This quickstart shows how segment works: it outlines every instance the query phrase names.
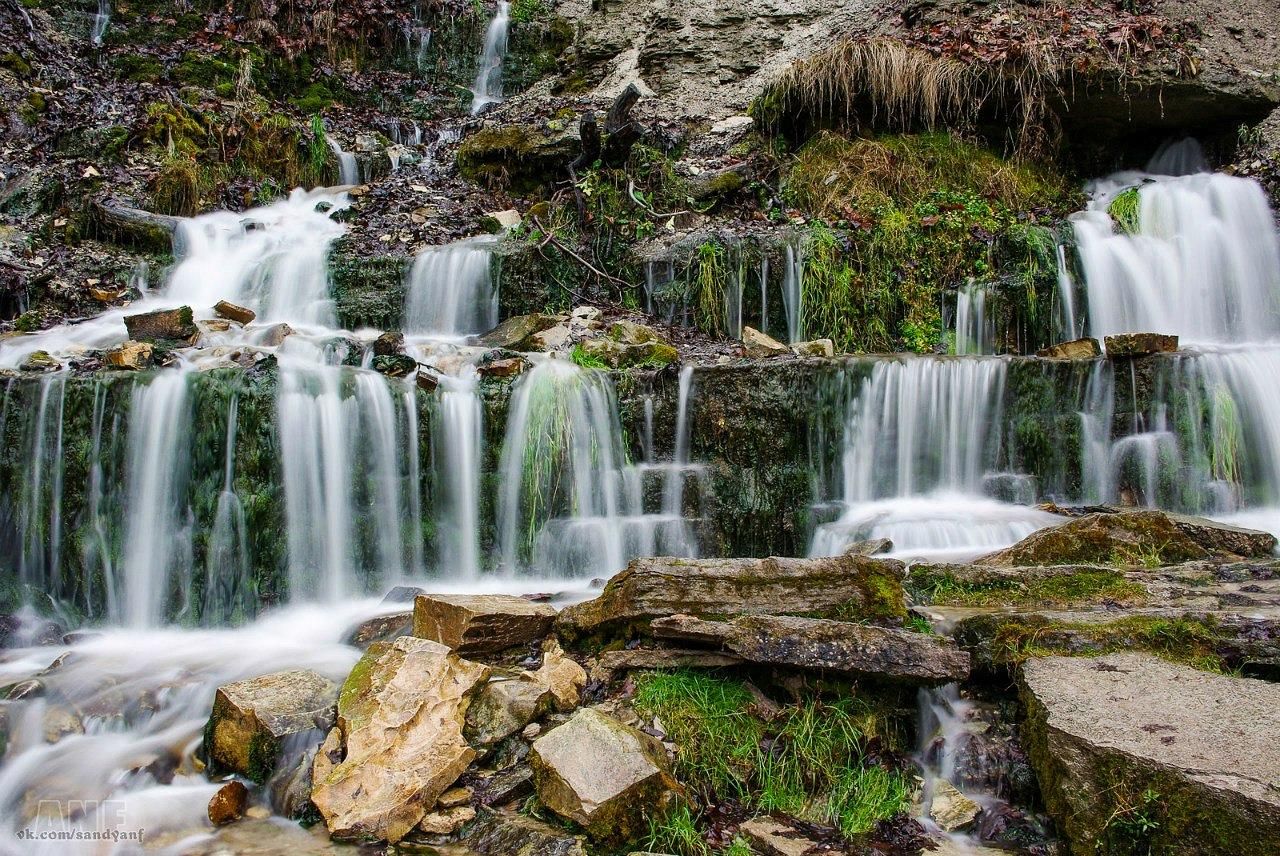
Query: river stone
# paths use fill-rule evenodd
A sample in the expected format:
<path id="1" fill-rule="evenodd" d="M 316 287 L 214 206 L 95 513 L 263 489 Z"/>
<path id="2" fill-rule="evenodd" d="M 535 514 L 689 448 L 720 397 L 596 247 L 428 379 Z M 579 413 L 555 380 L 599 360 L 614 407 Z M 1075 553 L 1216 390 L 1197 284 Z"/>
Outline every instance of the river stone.
<path id="1" fill-rule="evenodd" d="M 650 819 L 660 818 L 680 797 L 679 785 L 671 778 L 666 751 L 658 740 L 596 710 L 583 707 L 565 723 L 535 740 L 530 755 L 538 797 L 549 810 L 582 826 L 594 841 L 615 846 L 635 839 L 648 830 Z"/>
<path id="2" fill-rule="evenodd" d="M 381 334 L 373 340 L 372 347 L 373 353 L 377 356 L 390 356 L 403 354 L 405 347 L 405 338 L 403 332 L 389 331 Z"/>
<path id="3" fill-rule="evenodd" d="M 501 805 L 524 797 L 533 792 L 533 776 L 531 768 L 527 764 L 519 763 L 498 771 L 487 777 L 475 779 L 473 783 L 475 790 L 475 801 L 478 805 L 487 806 Z"/>
<path id="4" fill-rule="evenodd" d="M 550 639 L 543 643 L 543 661 L 538 670 L 525 673 L 528 678 L 545 687 L 552 695 L 556 709 L 563 712 L 577 708 L 587 681 L 587 675 L 584 668 L 566 655 L 558 641 L 554 639 Z"/>
<path id="5" fill-rule="evenodd" d="M 1064 360 L 1089 360 L 1102 356 L 1102 347 L 1096 338 L 1086 337 L 1065 342 L 1059 343 L 1037 351 L 1036 356 L 1042 358 Z"/>
<path id="6" fill-rule="evenodd" d="M 772 557 L 715 559 L 637 558 L 608 582 L 599 597 L 563 609 L 556 625 L 564 636 L 573 639 L 601 632 L 641 627 L 653 618 L 678 614 L 710 616 L 787 613 L 804 614 L 840 612 L 840 617 L 863 619 L 901 619 L 905 614 L 903 587 L 904 564 L 895 560 L 848 555 L 810 559 Z"/>
<path id="7" fill-rule="evenodd" d="M 953 832 L 969 828 L 976 820 L 983 810 L 978 803 L 964 794 L 948 781 L 940 779 L 934 782 L 934 792 L 930 807 L 930 815 L 939 828 L 947 832 Z"/>
<path id="8" fill-rule="evenodd" d="M 744 822 L 740 827 L 740 833 L 752 847 L 753 852 L 768 856 L 805 856 L 819 846 L 818 842 L 805 837 L 794 828 L 767 816 L 760 816 Z"/>
<path id="9" fill-rule="evenodd" d="M 294 334 L 294 329 L 286 323 L 281 322 L 256 331 L 256 344 L 265 347 L 279 347 L 287 337 Z"/>
<path id="10" fill-rule="evenodd" d="M 1120 811 L 1142 807 L 1144 791 L 1157 795 L 1144 810 L 1158 823 L 1143 842 L 1144 851 L 1182 856 L 1227 856 L 1280 853 L 1280 745 L 1274 738 L 1280 730 L 1280 687 L 1273 683 L 1208 673 L 1146 655 L 1126 653 L 1096 658 L 1051 657 L 1027 662 L 1020 677 L 1020 694 L 1026 710 L 1024 740 L 1041 785 L 1046 808 L 1068 840 L 1073 854 L 1104 852 L 1109 835 L 1108 822 Z"/>
<path id="11" fill-rule="evenodd" d="M 1135 357 L 1161 353 L 1170 353 L 1178 351 L 1179 339 L 1177 335 L 1150 333 L 1127 333 L 1104 337 L 1105 350 L 1108 357 Z"/>
<path id="12" fill-rule="evenodd" d="M 1128 511 L 1117 513 L 1093 513 L 1035 532 L 1012 546 L 974 560 L 975 565 L 1011 566 L 1080 564 L 1141 565 L 1150 557 L 1165 565 L 1208 558 L 1209 552 L 1189 537 L 1166 514 L 1156 511 Z"/>
<path id="13" fill-rule="evenodd" d="M 537 332 L 528 337 L 525 341 L 522 350 L 542 352 L 547 352 L 565 350 L 572 344 L 574 339 L 572 331 L 567 323 L 561 323 Z"/>
<path id="14" fill-rule="evenodd" d="M 209 820 L 216 826 L 222 826 L 240 819 L 244 814 L 248 804 L 249 796 L 248 790 L 242 782 L 236 781 L 231 781 L 221 787 L 209 801 L 207 812 Z"/>
<path id="15" fill-rule="evenodd" d="M 835 348 L 833 340 L 825 338 L 796 343 L 790 347 L 792 352 L 799 356 L 809 357 L 832 358 L 835 354 Z"/>
<path id="16" fill-rule="evenodd" d="M 471 698 L 489 675 L 488 667 L 459 658 L 457 654 L 435 641 L 403 636 L 389 642 L 374 643 L 348 676 L 339 697 L 337 724 L 346 753 L 336 765 L 329 739 L 316 757 L 312 799 L 334 838 L 369 838 L 396 842 L 414 828 L 476 756 L 462 737 L 465 710 Z"/>
<path id="17" fill-rule="evenodd" d="M 376 616 L 360 622 L 344 636 L 344 643 L 363 650 L 376 641 L 387 641 L 402 635 L 408 635 L 412 632 L 413 613 L 406 611 Z"/>
<path id="18" fill-rule="evenodd" d="M 497 652 L 543 638 L 549 633 L 556 614 L 554 607 L 511 595 L 462 595 L 426 594 L 415 598 L 413 634 L 418 637 L 436 641 L 465 654 Z"/>
<path id="19" fill-rule="evenodd" d="M 520 357 L 508 357 L 489 360 L 480 363 L 477 367 L 477 373 L 482 377 L 493 377 L 502 378 L 519 376 L 529 367 L 528 361 Z"/>
<path id="20" fill-rule="evenodd" d="M 192 309 L 188 305 L 176 308 L 159 310 L 124 317 L 124 322 L 130 339 L 136 341 L 152 342 L 191 343 L 195 341 L 199 332 L 193 320 Z"/>
<path id="21" fill-rule="evenodd" d="M 475 809 L 468 805 L 437 809 L 426 814 L 419 823 L 416 829 L 421 833 L 433 835 L 448 835 L 454 833 L 465 824 L 474 819 L 476 815 Z"/>
<path id="22" fill-rule="evenodd" d="M 743 616 L 728 622 L 710 621 L 683 615 L 655 619 L 650 626 L 655 637 L 690 641 L 712 646 L 751 662 L 835 671 L 848 674 L 927 683 L 945 683 L 967 679 L 970 668 L 970 654 L 959 649 L 953 640 L 896 628 L 812 618 L 761 615 Z"/>
<path id="23" fill-rule="evenodd" d="M 228 771 L 237 773 L 259 783 L 264 783 L 274 767 L 285 740 L 291 735 L 329 727 L 333 722 L 337 688 L 333 682 L 311 670 L 296 670 L 265 675 L 223 686 L 216 691 L 211 717 L 205 730 L 205 750 L 210 766 L 215 772 Z"/>
<path id="24" fill-rule="evenodd" d="M 553 696 L 547 687 L 528 679 L 499 677 L 490 680 L 479 693 L 466 712 L 466 726 L 464 733 L 473 746 L 489 747 L 522 729 L 530 722 L 548 712 L 553 704 Z"/>
<path id="25" fill-rule="evenodd" d="M 479 342 L 486 347 L 520 350 L 527 340 L 535 334 L 554 326 L 566 320 L 566 316 L 548 315 L 537 313 L 526 314 L 509 318 L 490 331 L 480 336 Z"/>
<path id="26" fill-rule="evenodd" d="M 214 305 L 213 310 L 220 317 L 245 325 L 255 320 L 256 314 L 252 309 L 229 302 L 224 299 Z"/>
<path id="27" fill-rule="evenodd" d="M 153 345 L 145 342 L 128 341 L 105 352 L 103 356 L 103 363 L 112 367 L 133 370 L 140 370 L 151 366 L 153 355 Z"/>
<path id="28" fill-rule="evenodd" d="M 633 345 L 621 343 L 605 338 L 586 340 L 579 345 L 586 356 L 600 360 L 611 368 L 626 368 L 638 366 L 652 367 L 666 365 L 678 361 L 679 353 L 674 346 L 660 341 L 652 341 Z"/>
<path id="29" fill-rule="evenodd" d="M 741 338 L 748 357 L 755 358 L 764 358 L 791 354 L 790 348 L 764 333 L 749 326 L 743 326 Z"/>
<path id="30" fill-rule="evenodd" d="M 482 856 L 587 856 L 582 836 L 573 835 L 563 829 L 524 815 L 487 809 L 480 809 L 478 818 L 467 833 L 465 843 L 468 849 Z"/>

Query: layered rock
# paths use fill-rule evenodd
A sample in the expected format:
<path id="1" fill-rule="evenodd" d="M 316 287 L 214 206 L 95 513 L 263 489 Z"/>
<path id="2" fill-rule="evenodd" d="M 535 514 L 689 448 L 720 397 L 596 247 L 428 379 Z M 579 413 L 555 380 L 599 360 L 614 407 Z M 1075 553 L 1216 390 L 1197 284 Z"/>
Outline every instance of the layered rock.
<path id="1" fill-rule="evenodd" d="M 1280 687 L 1267 682 L 1216 675 L 1139 654 L 1118 654 L 1095 659 L 1049 658 L 1026 664 L 1019 687 L 1027 712 L 1024 737 L 1042 789 L 1046 807 L 1070 842 L 1072 853 L 1118 852 L 1118 846 L 1137 846 L 1145 852 L 1214 856 L 1280 853 L 1280 794 L 1274 786 L 1280 771 L 1280 752 L 1273 738 L 1280 725 Z"/>
<path id="2" fill-rule="evenodd" d="M 415 598 L 413 634 L 418 637 L 435 641 L 466 654 L 491 653 L 542 639 L 550 630 L 557 611 L 550 605 L 508 595 L 454 595 L 426 594 Z"/>
<path id="3" fill-rule="evenodd" d="M 489 675 L 489 668 L 463 659 L 444 645 L 427 639 L 400 637 L 391 642 L 374 643 L 344 683 L 338 703 L 337 727 L 315 759 L 312 799 L 334 838 L 369 838 L 396 842 L 415 827 L 446 789 L 452 785 L 476 756 L 462 734 L 467 705 Z"/>
<path id="4" fill-rule="evenodd" d="M 559 828 L 527 816 L 483 809 L 469 833 L 467 840 L 467 848 L 483 856 L 586 856 L 583 837 L 572 835 Z"/>
<path id="5" fill-rule="evenodd" d="M 467 711 L 465 734 L 472 746 L 490 746 L 523 729 L 528 723 L 549 711 L 554 701 L 551 691 L 545 686 L 527 678 L 500 676 L 489 681 L 479 693 Z"/>
<path id="6" fill-rule="evenodd" d="M 191 307 L 184 306 L 173 309 L 166 309 L 126 316 L 124 321 L 130 340 L 153 343 L 175 343 L 188 344 L 195 341 L 199 332 L 194 323 Z"/>
<path id="7" fill-rule="evenodd" d="M 1209 557 L 1209 553 L 1176 526 L 1167 515 L 1152 510 L 1115 513 L 1095 513 L 1071 520 L 1057 526 L 1039 530 L 1010 547 L 976 559 L 975 563 L 998 566 L 1019 566 L 1069 564 L 1141 564 L 1150 557 L 1162 564 L 1171 564 Z"/>

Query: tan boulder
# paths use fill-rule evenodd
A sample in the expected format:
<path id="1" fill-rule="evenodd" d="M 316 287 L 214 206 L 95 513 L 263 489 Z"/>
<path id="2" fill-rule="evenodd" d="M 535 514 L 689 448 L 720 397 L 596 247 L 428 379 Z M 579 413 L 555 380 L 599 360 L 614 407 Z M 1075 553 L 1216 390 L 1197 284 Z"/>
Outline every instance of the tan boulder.
<path id="1" fill-rule="evenodd" d="M 1158 353 L 1170 353 L 1178 351 L 1179 337 L 1175 335 L 1151 333 L 1127 333 L 1104 337 L 1105 350 L 1108 357 L 1130 357 L 1145 356 Z"/>
<path id="2" fill-rule="evenodd" d="M 284 340 L 295 332 L 291 326 L 284 322 L 271 325 L 257 332 L 257 344 L 266 347 L 277 347 L 282 344 Z"/>
<path id="3" fill-rule="evenodd" d="M 446 646 L 427 639 L 400 637 L 390 642 L 375 642 L 346 679 L 339 698 L 337 724 L 343 749 L 341 760 L 335 760 L 333 732 L 319 752 L 314 766 L 312 799 L 333 837 L 341 839 L 368 838 L 397 842 L 415 827 L 474 759 L 476 752 L 465 742 L 462 732 L 466 707 L 489 675 L 488 667 L 462 659 Z"/>
<path id="4" fill-rule="evenodd" d="M 535 682 L 547 688 L 552 695 L 556 709 L 563 712 L 576 708 L 580 701 L 582 692 L 587 682 L 587 674 L 584 668 L 573 660 L 566 656 L 558 641 L 551 639 L 543 644 L 543 662 L 538 670 L 526 674 Z"/>
<path id="5" fill-rule="evenodd" d="M 797 343 L 791 346 L 791 351 L 800 356 L 810 357 L 831 358 L 835 356 L 835 348 L 833 340 L 825 338 Z"/>
<path id="6" fill-rule="evenodd" d="M 948 833 L 965 829 L 973 825 L 983 810 L 978 803 L 964 794 L 947 780 L 936 780 L 933 785 L 934 790 L 929 811 L 931 817 L 940 828 Z"/>
<path id="7" fill-rule="evenodd" d="M 1035 356 L 1043 358 L 1065 360 L 1087 360 L 1096 358 L 1102 355 L 1102 350 L 1101 346 L 1096 338 L 1087 337 L 1056 344 L 1038 351 Z"/>
<path id="8" fill-rule="evenodd" d="M 255 320 L 256 314 L 254 310 L 223 300 L 215 304 L 213 308 L 215 313 L 220 317 L 242 324 L 248 324 Z"/>
<path id="9" fill-rule="evenodd" d="M 435 835 L 448 835 L 455 832 L 476 817 L 476 810 L 468 805 L 449 808 L 441 808 L 426 814 L 418 824 L 417 829 L 420 833 Z"/>
<path id="10" fill-rule="evenodd" d="M 764 333 L 749 326 L 744 326 L 742 330 L 742 341 L 748 357 L 757 358 L 764 358 L 791 354 L 790 348 Z"/>
<path id="11" fill-rule="evenodd" d="M 128 341 L 105 352 L 102 359 L 105 364 L 113 367 L 134 370 L 139 370 L 149 367 L 152 363 L 154 348 L 150 343 L 142 342 Z"/>
<path id="12" fill-rule="evenodd" d="M 460 595 L 426 594 L 415 598 L 413 636 L 438 642 L 465 654 L 498 652 L 514 646 L 526 644 L 545 637 L 550 631 L 556 612 L 552 606 L 509 595 Z"/>
<path id="13" fill-rule="evenodd" d="M 240 819 L 244 814 L 248 804 L 249 794 L 248 790 L 242 782 L 236 781 L 231 781 L 221 787 L 210 800 L 207 811 L 209 820 L 216 826 L 222 826 Z"/>

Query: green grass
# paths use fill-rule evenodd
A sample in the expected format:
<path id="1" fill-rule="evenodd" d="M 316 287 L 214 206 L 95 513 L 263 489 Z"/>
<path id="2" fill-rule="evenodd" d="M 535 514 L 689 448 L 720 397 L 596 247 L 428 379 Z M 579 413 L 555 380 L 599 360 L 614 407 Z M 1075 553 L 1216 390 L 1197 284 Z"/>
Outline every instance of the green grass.
<path id="1" fill-rule="evenodd" d="M 1187 617 L 1167 618 L 1136 616 L 1104 624 L 1052 621 L 1037 615 L 1002 621 L 994 631 L 996 661 L 1006 664 L 1017 664 L 1033 658 L 1058 655 L 1077 656 L 1095 656 L 1131 650 L 1144 651 L 1174 662 L 1211 672 L 1229 671 L 1218 649 L 1223 639 L 1212 621 Z"/>
<path id="2" fill-rule="evenodd" d="M 698 825 L 698 818 L 687 804 L 682 803 L 677 807 L 669 812 L 660 820 L 651 820 L 649 833 L 645 841 L 645 848 L 654 852 L 674 854 L 678 856 L 711 856 L 712 851 Z"/>
<path id="3" fill-rule="evenodd" d="M 758 811 L 779 812 L 817 823 L 831 823 L 850 836 L 866 833 L 875 824 L 905 811 L 909 801 L 909 785 L 903 774 L 866 763 L 867 741 L 886 732 L 886 723 L 867 703 L 848 697 L 827 701 L 812 698 L 790 706 L 768 723 L 753 714 L 754 697 L 742 682 L 688 671 L 645 673 L 638 678 L 634 704 L 644 715 L 658 717 L 677 746 L 677 771 L 681 779 L 708 802 L 733 798 Z"/>
<path id="4" fill-rule="evenodd" d="M 571 361 L 583 368 L 589 369 L 608 370 L 609 366 L 599 355 L 593 354 L 586 351 L 581 343 L 576 343 L 571 351 L 570 356 Z"/>
<path id="5" fill-rule="evenodd" d="M 1129 581 L 1120 573 L 1108 570 L 1085 570 L 1074 573 L 1026 579 L 1002 578 L 979 582 L 962 581 L 949 573 L 935 574 L 914 572 L 909 585 L 914 594 L 932 604 L 962 606 L 1070 606 L 1094 604 L 1107 601 L 1129 604 L 1145 602 L 1149 594 L 1141 584 Z"/>

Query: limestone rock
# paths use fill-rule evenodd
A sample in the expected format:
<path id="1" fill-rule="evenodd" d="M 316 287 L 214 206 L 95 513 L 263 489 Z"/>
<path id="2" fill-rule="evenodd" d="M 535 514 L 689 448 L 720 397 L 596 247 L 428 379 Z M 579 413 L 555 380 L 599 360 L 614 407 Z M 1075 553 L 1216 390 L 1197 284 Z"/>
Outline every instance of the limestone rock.
<path id="1" fill-rule="evenodd" d="M 481 856 L 587 856 L 582 837 L 570 834 L 562 828 L 519 814 L 482 809 L 467 837 L 465 846 Z"/>
<path id="2" fill-rule="evenodd" d="M 450 835 L 475 818 L 477 811 L 468 805 L 449 808 L 444 808 L 433 811 L 425 815 L 416 827 L 418 831 L 425 834 L 440 835 Z"/>
<path id="3" fill-rule="evenodd" d="M 677 615 L 653 620 L 650 627 L 655 637 L 691 641 L 713 646 L 750 662 L 781 665 L 924 683 L 945 683 L 967 679 L 970 667 L 969 654 L 957 648 L 952 640 L 905 630 L 849 622 L 786 616 L 755 615 L 739 617 L 731 622 L 709 621 L 689 616 Z"/>
<path id="4" fill-rule="evenodd" d="M 412 630 L 413 614 L 407 611 L 381 615 L 362 621 L 345 635 L 344 643 L 363 650 L 376 641 L 387 641 L 396 637 L 410 634 Z"/>
<path id="5" fill-rule="evenodd" d="M 454 783 L 476 755 L 462 737 L 464 714 L 471 697 L 488 677 L 489 668 L 460 658 L 444 645 L 425 639 L 401 636 L 393 641 L 375 643 L 351 672 L 340 693 L 337 722 L 345 750 L 341 762 L 333 763 L 332 740 L 327 740 L 316 760 L 312 798 L 333 837 L 344 839 L 368 837 L 394 843 L 414 828 L 446 789 Z"/>
<path id="6" fill-rule="evenodd" d="M 1027 662 L 1020 679 L 1020 693 L 1027 712 L 1025 742 L 1042 789 L 1045 805 L 1076 853 L 1115 852 L 1108 822 L 1117 811 L 1140 809 L 1158 823 L 1143 842 L 1154 853 L 1214 856 L 1280 853 L 1280 745 L 1273 739 L 1280 727 L 1280 687 L 1270 682 L 1212 674 L 1140 654 L 1116 654 L 1098 658 L 1048 658 Z M 1144 792 L 1156 795 L 1144 806 Z"/>
<path id="7" fill-rule="evenodd" d="M 159 310 L 124 317 L 124 322 L 130 339 L 136 341 L 190 344 L 196 340 L 198 332 L 193 320 L 192 310 L 188 305 L 176 308 Z"/>
<path id="8" fill-rule="evenodd" d="M 207 813 L 210 821 L 216 826 L 222 826 L 240 819 L 244 814 L 248 804 L 249 792 L 245 785 L 238 781 L 231 781 L 221 787 L 210 800 Z"/>
<path id="9" fill-rule="evenodd" d="M 1172 353 L 1178 350 L 1179 338 L 1175 335 L 1148 333 L 1128 333 L 1104 337 L 1105 350 L 1108 357 L 1134 357 L 1162 353 Z"/>
<path id="10" fill-rule="evenodd" d="M 245 325 L 255 320 L 256 314 L 254 310 L 223 300 L 215 304 L 213 308 L 215 313 L 221 317 Z"/>
<path id="11" fill-rule="evenodd" d="M 934 784 L 933 798 L 930 807 L 930 815 L 940 828 L 947 832 L 954 832 L 968 828 L 976 821 L 982 810 L 979 804 L 965 795 L 953 785 L 944 780 L 936 780 Z"/>
<path id="12" fill-rule="evenodd" d="M 514 646 L 530 643 L 547 635 L 557 612 L 552 606 L 509 595 L 459 595 L 425 594 L 415 599 L 413 632 L 415 636 L 436 641 L 465 654 L 498 652 Z"/>
<path id="13" fill-rule="evenodd" d="M 714 669 L 739 665 L 743 662 L 742 658 L 733 655 L 702 650 L 660 647 L 662 648 L 641 648 L 602 652 L 591 666 L 590 673 L 592 678 L 608 682 L 618 673 L 636 670 L 675 669 Z"/>
<path id="14" fill-rule="evenodd" d="M 817 847 L 818 843 L 801 835 L 797 830 L 767 816 L 762 816 L 745 821 L 740 828 L 740 833 L 757 853 L 767 856 L 804 856 Z"/>
<path id="15" fill-rule="evenodd" d="M 610 580 L 598 598 L 564 608 L 559 615 L 558 630 L 571 639 L 603 631 L 640 625 L 654 618 L 676 614 L 701 615 L 773 614 L 782 612 L 807 614 L 840 611 L 843 617 L 878 619 L 902 618 L 905 614 L 902 586 L 903 563 L 893 560 L 848 555 L 813 559 L 771 558 L 691 559 L 667 558 L 638 558 Z"/>
<path id="16" fill-rule="evenodd" d="M 522 729 L 530 722 L 548 712 L 553 702 L 553 696 L 547 687 L 532 680 L 502 677 L 489 680 L 466 712 L 466 726 L 464 733 L 473 746 L 491 746 Z"/>
<path id="17" fill-rule="evenodd" d="M 270 674 L 222 686 L 216 692 L 211 716 L 205 731 L 205 752 L 214 771 L 234 771 L 260 784 L 266 781 L 282 748 L 282 742 L 291 735 L 328 728 L 333 722 L 337 688 L 332 681 L 310 670 L 297 670 Z"/>
<path id="18" fill-rule="evenodd" d="M 648 829 L 650 818 L 660 817 L 681 798 L 679 786 L 671 777 L 665 749 L 656 739 L 593 709 L 585 708 L 576 712 L 565 724 L 553 729 L 534 742 L 530 757 L 539 798 L 549 810 L 582 826 L 593 840 L 614 845 L 636 839 Z"/>
<path id="19" fill-rule="evenodd" d="M 46 351 L 38 350 L 28 354 L 19 367 L 20 371 L 29 372 L 41 372 L 39 373 L 58 371 L 62 367 L 59 361 Z"/>
<path id="20" fill-rule="evenodd" d="M 543 352 L 561 351 L 566 349 L 573 344 L 573 333 L 568 324 L 561 323 L 545 329 L 531 335 L 524 343 L 524 350 Z"/>
<path id="21" fill-rule="evenodd" d="M 511 317 L 500 323 L 497 327 L 481 336 L 479 342 L 486 347 L 520 350 L 527 340 L 535 334 L 552 327 L 566 320 L 565 316 L 546 315 L 538 313 Z"/>
<path id="22" fill-rule="evenodd" d="M 543 662 L 539 669 L 534 672 L 526 673 L 531 680 L 547 688 L 553 698 L 556 709 L 563 712 L 577 707 L 587 680 L 586 672 L 578 663 L 566 656 L 558 641 L 552 639 L 546 641 L 543 646 Z"/>
<path id="23" fill-rule="evenodd" d="M 150 343 L 129 341 L 105 352 L 103 356 L 103 362 L 107 365 L 119 368 L 134 370 L 140 370 L 151 366 L 153 355 L 153 347 Z"/>
<path id="24" fill-rule="evenodd" d="M 833 340 L 826 338 L 796 343 L 790 347 L 792 352 L 800 356 L 810 357 L 833 358 L 835 354 L 835 348 Z"/>
<path id="25" fill-rule="evenodd" d="M 769 336 L 749 326 L 744 326 L 742 330 L 742 342 L 745 347 L 747 356 L 753 358 L 764 358 L 782 355 L 788 355 L 792 352 L 788 347 Z"/>
<path id="26" fill-rule="evenodd" d="M 1203 548 L 1216 555 L 1237 556 L 1244 558 L 1268 558 L 1274 554 L 1277 544 L 1277 538 L 1268 532 L 1236 526 L 1196 516 L 1164 512 L 1178 529 Z"/>
<path id="27" fill-rule="evenodd" d="M 231 328 L 231 321 L 224 319 L 215 319 L 196 320 L 196 325 L 202 336 L 207 336 L 211 334 L 223 333 L 228 332 Z"/>
<path id="28" fill-rule="evenodd" d="M 533 792 L 533 776 L 531 768 L 526 764 L 520 763 L 498 771 L 487 777 L 475 781 L 475 800 L 478 805 L 485 806 L 502 805 L 522 798 Z"/>
<path id="29" fill-rule="evenodd" d="M 279 347 L 286 338 L 295 332 L 291 326 L 282 322 L 267 327 L 257 332 L 256 338 L 257 344 L 266 347 Z"/>
<path id="30" fill-rule="evenodd" d="M 482 377 L 514 377 L 523 373 L 529 367 L 527 360 L 517 357 L 509 357 L 490 360 L 481 363 L 477 368 L 477 373 Z"/>
<path id="31" fill-rule="evenodd" d="M 679 353 L 675 347 L 663 341 L 649 341 L 642 344 L 626 344 L 605 338 L 597 338 L 582 342 L 580 346 L 584 354 L 601 361 L 612 368 L 626 368 L 638 366 L 660 367 L 678 361 Z"/>
<path id="32" fill-rule="evenodd" d="M 1035 532 L 1012 546 L 975 560 L 975 564 L 1014 566 L 1075 564 L 1141 564 L 1147 557 L 1154 557 L 1163 565 L 1209 557 L 1209 552 L 1190 538 L 1165 514 L 1155 511 L 1132 511 L 1111 514 L 1105 513 L 1090 514 Z"/>
<path id="33" fill-rule="evenodd" d="M 454 808 L 470 804 L 474 792 L 470 788 L 464 787 L 454 787 L 445 791 L 440 797 L 437 802 L 437 808 L 445 809 L 450 808 Z"/>
<path id="34" fill-rule="evenodd" d="M 483 216 L 486 225 L 492 225 L 487 231 L 496 232 L 513 228 L 520 225 L 521 221 L 521 215 L 516 209 L 507 209 L 501 211 L 491 212 Z"/>
<path id="35" fill-rule="evenodd" d="M 625 345 L 641 345 L 653 342 L 665 342 L 663 338 L 653 327 L 626 320 L 619 320 L 611 324 L 608 333 L 608 338 L 613 341 Z"/>
<path id="36" fill-rule="evenodd" d="M 873 556 L 888 553 L 894 549 L 894 545 L 891 539 L 885 538 L 876 538 L 852 542 L 844 551 L 844 555 Z"/>
<path id="37" fill-rule="evenodd" d="M 1064 360 L 1089 360 L 1102 356 L 1102 347 L 1096 338 L 1087 337 L 1056 344 L 1037 351 L 1036 356 L 1042 358 Z"/>

